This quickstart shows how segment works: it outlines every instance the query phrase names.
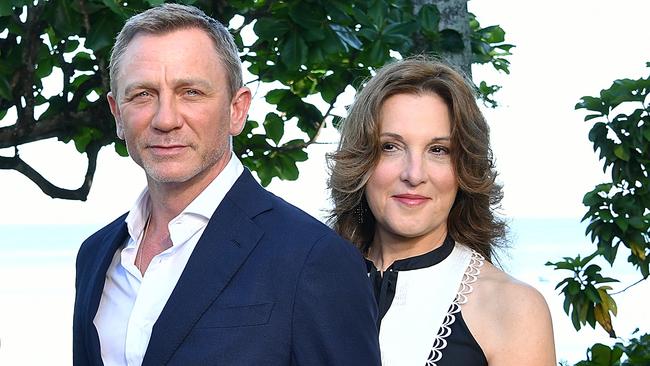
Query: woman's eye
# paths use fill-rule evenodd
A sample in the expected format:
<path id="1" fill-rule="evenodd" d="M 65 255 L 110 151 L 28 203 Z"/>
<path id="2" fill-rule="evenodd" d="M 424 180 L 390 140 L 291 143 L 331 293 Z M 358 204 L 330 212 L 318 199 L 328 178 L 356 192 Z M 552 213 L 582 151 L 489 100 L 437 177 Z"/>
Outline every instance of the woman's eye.
<path id="1" fill-rule="evenodd" d="M 447 147 L 441 146 L 432 146 L 430 149 L 430 151 L 434 154 L 439 155 L 443 155 L 448 154 L 449 150 Z"/>
<path id="2" fill-rule="evenodd" d="M 395 144 L 391 143 L 383 143 L 382 146 L 382 150 L 385 151 L 393 151 L 397 148 Z"/>

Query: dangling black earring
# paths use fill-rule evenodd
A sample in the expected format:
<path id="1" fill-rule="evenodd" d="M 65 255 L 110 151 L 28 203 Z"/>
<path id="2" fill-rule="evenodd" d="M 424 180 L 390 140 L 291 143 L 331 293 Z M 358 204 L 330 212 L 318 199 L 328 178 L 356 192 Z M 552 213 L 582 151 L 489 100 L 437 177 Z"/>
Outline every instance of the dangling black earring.
<path id="1" fill-rule="evenodd" d="M 364 212 L 363 203 L 361 202 L 355 207 L 354 212 L 357 217 L 357 220 L 358 224 L 363 224 L 364 220 Z"/>
<path id="2" fill-rule="evenodd" d="M 363 197 L 362 199 L 359 203 L 355 208 L 353 213 L 357 216 L 357 220 L 358 224 L 363 224 L 365 220 L 365 217 L 368 211 L 368 208 L 366 207 L 367 203 L 365 203 L 365 199 Z"/>

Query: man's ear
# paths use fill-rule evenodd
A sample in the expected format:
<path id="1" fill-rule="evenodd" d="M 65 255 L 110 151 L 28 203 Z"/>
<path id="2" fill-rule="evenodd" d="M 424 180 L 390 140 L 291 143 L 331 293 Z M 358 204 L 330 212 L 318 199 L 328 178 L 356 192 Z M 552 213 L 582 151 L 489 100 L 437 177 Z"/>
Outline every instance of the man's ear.
<path id="1" fill-rule="evenodd" d="M 115 122 L 116 126 L 116 131 L 117 135 L 120 139 L 124 140 L 124 134 L 123 123 L 121 117 L 121 115 L 117 101 L 111 92 L 107 93 L 107 98 L 111 112 L 114 117 Z"/>
<path id="2" fill-rule="evenodd" d="M 248 111 L 251 103 L 252 95 L 250 89 L 246 87 L 241 87 L 233 96 L 230 107 L 230 135 L 235 136 L 240 134 L 244 126 L 247 119 Z"/>

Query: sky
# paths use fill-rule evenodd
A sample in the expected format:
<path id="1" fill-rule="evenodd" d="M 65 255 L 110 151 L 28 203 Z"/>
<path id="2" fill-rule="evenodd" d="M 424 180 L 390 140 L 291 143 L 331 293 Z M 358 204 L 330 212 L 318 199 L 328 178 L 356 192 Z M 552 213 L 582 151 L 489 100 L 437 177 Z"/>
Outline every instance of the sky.
<path id="1" fill-rule="evenodd" d="M 647 16 L 650 12 L 650 2 L 643 0 L 621 0 L 616 2 L 600 0 L 542 1 L 470 0 L 469 7 L 483 26 L 498 24 L 506 31 L 506 41 L 516 45 L 510 58 L 510 75 L 495 72 L 489 67 L 473 67 L 475 81 L 485 80 L 503 86 L 496 96 L 500 106 L 494 109 L 484 108 L 484 113 L 491 127 L 491 142 L 505 196 L 501 212 L 507 217 L 550 218 L 580 218 L 585 211 L 581 203 L 582 196 L 595 185 L 607 179 L 587 137 L 591 123 L 583 122 L 584 112 L 574 110 L 574 106 L 582 96 L 595 95 L 618 78 L 638 78 L 649 74 L 644 62 L 650 61 L 650 48 L 647 41 Z M 91 192 L 86 202 L 52 199 L 44 194 L 29 180 L 15 171 L 0 170 L 0 224 L 30 223 L 35 224 L 104 224 L 129 209 L 145 184 L 144 173 L 128 158 L 120 158 L 109 145 L 103 148 L 100 154 Z M 329 205 L 324 154 L 336 148 L 337 132 L 330 126 L 321 133 L 318 144 L 309 148 L 309 161 L 300 164 L 300 180 L 292 182 L 273 181 L 269 189 L 318 218 L 323 218 Z M 20 147 L 21 157 L 57 185 L 75 189 L 82 182 L 86 164 L 85 156 L 77 153 L 73 145 L 50 140 Z M 9 155 L 14 151 L 5 148 L 0 154 Z"/>

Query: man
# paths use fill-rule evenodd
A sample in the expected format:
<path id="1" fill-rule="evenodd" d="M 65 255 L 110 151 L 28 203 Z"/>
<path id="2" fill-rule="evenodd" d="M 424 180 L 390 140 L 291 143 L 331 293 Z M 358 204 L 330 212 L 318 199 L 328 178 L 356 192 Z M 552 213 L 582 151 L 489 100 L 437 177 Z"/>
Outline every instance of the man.
<path id="1" fill-rule="evenodd" d="M 117 37 L 110 63 L 111 89 L 108 99 L 119 137 L 125 140 L 132 159 L 145 170 L 148 185 L 129 212 L 85 240 L 78 254 L 73 339 L 74 365 L 379 365 L 375 306 L 362 259 L 353 247 L 316 220 L 262 189 L 231 152 L 231 138 L 242 130 L 251 99 L 251 91 L 242 86 L 241 66 L 233 40 L 227 29 L 195 8 L 168 4 L 131 17 Z"/>

